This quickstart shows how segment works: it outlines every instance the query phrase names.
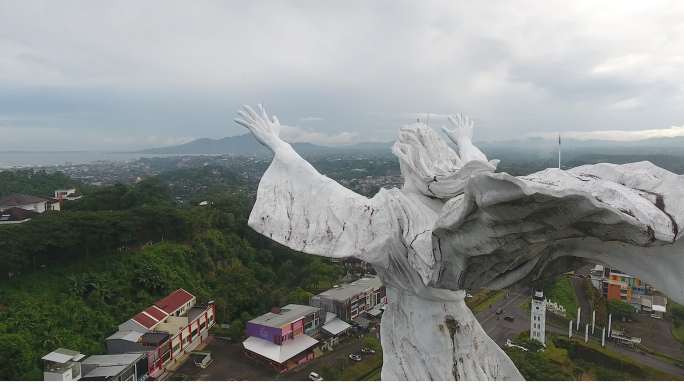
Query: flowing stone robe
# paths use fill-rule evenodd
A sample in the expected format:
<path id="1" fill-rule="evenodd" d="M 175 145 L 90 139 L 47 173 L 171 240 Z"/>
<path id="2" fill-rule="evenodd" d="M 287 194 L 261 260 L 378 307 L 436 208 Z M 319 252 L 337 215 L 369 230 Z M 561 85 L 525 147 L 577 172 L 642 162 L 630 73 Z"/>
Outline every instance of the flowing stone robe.
<path id="1" fill-rule="evenodd" d="M 336 258 L 354 256 L 372 263 L 387 290 L 389 304 L 381 323 L 381 339 L 384 355 L 383 380 L 523 380 L 521 375 L 504 352 L 488 337 L 464 302 L 465 288 L 501 288 L 522 285 L 572 269 L 587 262 L 600 262 L 640 277 L 680 302 L 684 297 L 682 243 L 678 229 L 684 224 L 683 178 L 645 162 L 619 166 L 606 164 L 579 167 L 568 171 L 548 170 L 524 177 L 482 172 L 471 176 L 462 193 L 446 202 L 397 189 L 382 190 L 372 199 L 356 194 L 321 174 L 286 145 L 286 149 L 278 151 L 260 183 L 256 202 L 249 219 L 249 226 L 283 245 L 306 253 Z"/>

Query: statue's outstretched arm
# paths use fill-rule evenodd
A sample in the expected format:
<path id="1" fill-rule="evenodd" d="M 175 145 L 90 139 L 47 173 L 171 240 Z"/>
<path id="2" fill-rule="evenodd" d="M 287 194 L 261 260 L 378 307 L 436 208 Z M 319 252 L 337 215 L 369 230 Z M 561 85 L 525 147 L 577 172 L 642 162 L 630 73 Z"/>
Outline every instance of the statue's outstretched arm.
<path id="1" fill-rule="evenodd" d="M 235 119 L 238 123 L 248 128 L 257 140 L 271 150 L 275 156 L 270 166 L 261 179 L 257 193 L 257 199 L 249 218 L 249 226 L 258 232 L 290 248 L 311 254 L 329 257 L 347 257 L 354 256 L 374 264 L 383 265 L 387 263 L 387 247 L 398 240 L 401 233 L 397 220 L 392 220 L 387 202 L 388 194 L 383 191 L 371 199 L 355 193 L 317 172 L 314 167 L 299 156 L 290 145 L 279 138 L 280 124 L 275 116 L 270 120 L 260 104 L 258 114 L 246 105 L 246 112 L 239 112 L 243 119 Z"/>
<path id="2" fill-rule="evenodd" d="M 464 116 L 459 113 L 455 117 L 449 116 L 448 118 L 454 128 L 453 129 L 449 129 L 442 125 L 442 129 L 453 142 L 459 146 L 459 157 L 464 164 L 474 160 L 478 160 L 486 163 L 488 158 L 476 147 L 472 144 L 474 121 L 469 120 L 468 116 Z"/>
<path id="3" fill-rule="evenodd" d="M 621 165 L 601 164 L 575 168 L 568 171 L 550 169 L 524 177 L 513 177 L 504 173 L 478 175 L 472 178 L 463 195 L 446 203 L 434 231 L 441 250 L 441 274 L 435 286 L 456 289 L 484 286 L 496 289 L 511 286 L 521 286 L 571 270 L 588 263 L 604 264 L 639 278 L 659 289 L 678 302 L 684 302 L 684 284 L 680 281 L 684 271 L 684 239 L 682 235 L 684 224 L 684 177 L 659 168 L 648 162 Z"/>

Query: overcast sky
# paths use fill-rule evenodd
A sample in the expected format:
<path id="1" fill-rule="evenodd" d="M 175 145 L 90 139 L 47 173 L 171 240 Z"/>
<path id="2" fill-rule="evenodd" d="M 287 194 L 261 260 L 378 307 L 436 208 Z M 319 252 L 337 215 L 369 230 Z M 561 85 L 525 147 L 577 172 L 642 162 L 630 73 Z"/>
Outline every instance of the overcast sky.
<path id="1" fill-rule="evenodd" d="M 282 135 L 289 141 L 307 141 L 325 145 L 343 145 L 363 141 L 394 141 L 398 128 L 430 113 L 430 125 L 436 128 L 448 124 L 444 116 L 461 112 L 475 120 L 475 140 L 503 140 L 537 136 L 553 136 L 563 130 L 569 137 L 631 139 L 668 135 L 684 135 L 684 2 L 566 1 L 562 2 L 348 1 L 109 1 L 0 1 L 0 150 L 81 150 L 136 149 L 171 145 L 205 137 L 216 139 L 248 132 L 233 121 L 242 105 L 263 102 L 268 112 L 287 125 Z"/>

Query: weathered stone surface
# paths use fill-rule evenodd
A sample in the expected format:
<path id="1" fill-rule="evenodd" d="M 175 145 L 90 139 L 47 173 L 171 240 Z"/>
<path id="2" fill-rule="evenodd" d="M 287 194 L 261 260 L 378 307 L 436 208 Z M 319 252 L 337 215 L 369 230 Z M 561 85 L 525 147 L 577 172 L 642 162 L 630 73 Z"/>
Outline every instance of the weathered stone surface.
<path id="1" fill-rule="evenodd" d="M 457 155 L 429 127 L 419 124 L 403 127 L 393 150 L 399 159 L 405 182 L 403 189 L 382 190 L 371 199 L 358 195 L 320 174 L 277 136 L 281 126 L 275 118 L 269 119 L 260 105 L 260 115 L 249 109 L 240 113 L 244 120 L 235 120 L 252 131 L 256 139 L 274 152 L 273 162 L 261 180 L 249 223 L 253 229 L 292 249 L 326 257 L 357 257 L 373 264 L 387 288 L 389 303 L 381 324 L 384 361 L 382 377 L 387 380 L 522 380 L 522 376 L 502 350 L 488 337 L 464 302 L 464 288 L 503 288 L 523 285 L 570 270 L 588 262 L 602 263 L 640 277 L 679 302 L 684 302 L 684 262 L 680 228 L 684 226 L 684 178 L 646 162 L 622 165 L 601 164 L 564 171 L 550 169 L 521 178 L 494 172 L 498 160 L 489 161 L 471 142 L 473 124 L 465 117 L 450 118 L 455 129 L 442 129 L 460 147 Z"/>

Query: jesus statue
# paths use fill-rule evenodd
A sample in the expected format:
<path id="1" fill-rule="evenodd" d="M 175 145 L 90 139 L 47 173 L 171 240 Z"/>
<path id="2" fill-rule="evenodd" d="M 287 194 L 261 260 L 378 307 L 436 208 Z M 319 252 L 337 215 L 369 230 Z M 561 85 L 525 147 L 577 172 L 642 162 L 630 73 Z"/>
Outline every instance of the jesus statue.
<path id="1" fill-rule="evenodd" d="M 371 199 L 355 193 L 319 173 L 279 137 L 280 123 L 260 106 L 258 114 L 247 105 L 236 122 L 248 128 L 255 138 L 275 155 L 259 184 L 256 202 L 249 218 L 250 228 L 292 249 L 314 255 L 338 258 L 353 256 L 372 264 L 387 289 L 388 305 L 381 322 L 381 340 L 384 358 L 382 380 L 524 380 L 508 356 L 489 338 L 465 303 L 465 289 L 481 288 L 498 289 L 522 287 L 592 262 L 608 265 L 641 278 L 680 303 L 684 301 L 684 247 L 679 228 L 684 226 L 684 178 L 646 162 L 620 165 L 604 164 L 582 166 L 568 170 L 549 169 L 520 178 L 495 172 L 498 160 L 489 160 L 472 142 L 474 123 L 464 116 L 449 117 L 453 129 L 441 128 L 458 147 L 458 155 L 431 128 L 421 123 L 402 127 L 392 151 L 398 157 L 404 181 L 402 189 L 381 190 Z"/>

